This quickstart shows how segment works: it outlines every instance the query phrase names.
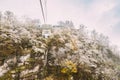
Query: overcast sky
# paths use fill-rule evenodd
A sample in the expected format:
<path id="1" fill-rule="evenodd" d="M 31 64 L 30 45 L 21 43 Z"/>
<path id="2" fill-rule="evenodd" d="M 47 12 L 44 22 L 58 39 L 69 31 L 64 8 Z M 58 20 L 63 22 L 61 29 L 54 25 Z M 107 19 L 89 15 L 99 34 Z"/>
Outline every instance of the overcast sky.
<path id="1" fill-rule="evenodd" d="M 87 26 L 87 28 L 92 30 L 94 29 L 98 32 L 102 33 L 107 36 L 109 36 L 110 39 L 112 43 L 117 45 L 120 47 L 120 12 L 120 0 L 47 0 L 47 23 L 54 24 L 55 24 L 59 21 L 72 20 L 76 26 L 77 27 L 80 25 L 78 24 L 83 24 Z M 41 23 L 43 23 L 42 17 L 41 14 L 41 9 L 39 4 L 39 0 L 0 0 L 0 11 L 5 12 L 3 11 L 9 10 L 13 12 L 18 16 L 22 16 L 26 15 L 32 18 L 37 18 L 41 20 Z"/>

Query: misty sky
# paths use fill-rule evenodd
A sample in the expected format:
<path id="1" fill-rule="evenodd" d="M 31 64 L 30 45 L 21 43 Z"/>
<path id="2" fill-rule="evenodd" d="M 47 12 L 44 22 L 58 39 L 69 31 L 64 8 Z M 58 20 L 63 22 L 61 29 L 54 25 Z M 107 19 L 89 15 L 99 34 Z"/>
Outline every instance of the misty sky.
<path id="1" fill-rule="evenodd" d="M 102 33 L 110 38 L 110 41 L 114 44 L 118 45 L 120 47 L 120 12 L 120 0 L 47 0 L 47 23 L 51 24 L 55 24 L 59 21 L 72 20 L 77 28 L 80 24 L 82 24 L 86 25 L 88 29 L 92 30 L 94 29 L 98 32 Z M 41 9 L 39 4 L 39 0 L 0 0 L 0 11 L 5 12 L 3 11 L 9 10 L 13 12 L 18 16 L 22 16 L 26 15 L 32 18 L 35 18 L 40 19 L 41 23 L 43 23 L 42 17 L 41 14 Z"/>

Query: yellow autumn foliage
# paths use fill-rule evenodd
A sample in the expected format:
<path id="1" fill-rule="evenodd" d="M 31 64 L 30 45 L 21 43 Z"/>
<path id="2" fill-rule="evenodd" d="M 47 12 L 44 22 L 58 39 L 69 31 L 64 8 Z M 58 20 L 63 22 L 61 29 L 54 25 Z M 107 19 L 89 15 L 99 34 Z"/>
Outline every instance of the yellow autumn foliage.
<path id="1" fill-rule="evenodd" d="M 60 71 L 63 73 L 67 73 L 68 71 L 68 69 L 66 68 L 64 68 Z"/>
<path id="2" fill-rule="evenodd" d="M 71 61 L 67 60 L 63 63 L 64 66 L 61 70 L 62 73 L 76 73 L 77 71 L 77 69 L 76 64 Z"/>

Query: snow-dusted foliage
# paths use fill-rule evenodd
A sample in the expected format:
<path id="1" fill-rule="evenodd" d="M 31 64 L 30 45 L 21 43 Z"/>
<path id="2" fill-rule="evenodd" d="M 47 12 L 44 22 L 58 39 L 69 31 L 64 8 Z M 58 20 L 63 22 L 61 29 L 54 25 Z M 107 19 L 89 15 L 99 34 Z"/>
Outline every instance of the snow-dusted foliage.
<path id="1" fill-rule="evenodd" d="M 108 38 L 102 35 L 103 34 L 100 35 L 94 31 L 90 32 L 87 32 L 84 27 L 85 26 L 80 26 L 80 28 L 79 29 L 75 29 L 73 23 L 68 21 L 63 25 L 63 23 L 57 27 L 51 27 L 52 33 L 52 35 L 48 38 L 43 38 L 42 35 L 42 31 L 41 27 L 38 27 L 36 20 L 33 20 L 28 18 L 24 20 L 24 22 L 19 21 L 14 15 L 12 12 L 7 11 L 5 14 L 0 13 L 0 80 L 119 80 L 120 75 L 119 68 L 120 67 L 119 62 L 119 58 L 115 52 L 115 49 L 114 49 L 110 46 Z M 67 27 L 65 26 L 64 25 L 67 25 Z"/>

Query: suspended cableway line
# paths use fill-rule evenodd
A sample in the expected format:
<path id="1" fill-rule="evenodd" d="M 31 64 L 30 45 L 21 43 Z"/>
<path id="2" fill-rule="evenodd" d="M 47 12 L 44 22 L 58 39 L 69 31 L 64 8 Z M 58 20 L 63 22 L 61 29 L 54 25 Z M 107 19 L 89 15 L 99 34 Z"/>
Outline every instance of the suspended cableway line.
<path id="1" fill-rule="evenodd" d="M 45 10 L 43 6 L 43 3 L 42 0 L 39 0 L 40 3 L 41 11 L 42 11 L 42 16 L 44 21 L 44 24 L 46 24 L 46 17 L 45 16 L 47 16 L 47 13 L 46 12 L 47 12 L 47 9 L 46 9 L 46 12 L 44 11 Z M 45 8 L 46 8 L 46 3 L 47 1 L 45 1 Z M 45 13 L 46 13 L 46 14 Z"/>

